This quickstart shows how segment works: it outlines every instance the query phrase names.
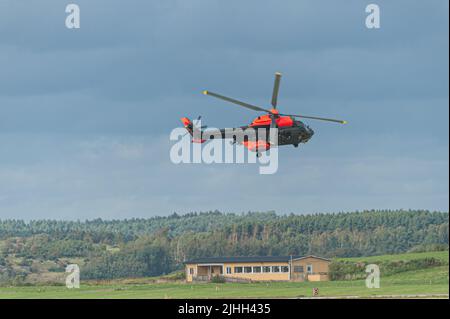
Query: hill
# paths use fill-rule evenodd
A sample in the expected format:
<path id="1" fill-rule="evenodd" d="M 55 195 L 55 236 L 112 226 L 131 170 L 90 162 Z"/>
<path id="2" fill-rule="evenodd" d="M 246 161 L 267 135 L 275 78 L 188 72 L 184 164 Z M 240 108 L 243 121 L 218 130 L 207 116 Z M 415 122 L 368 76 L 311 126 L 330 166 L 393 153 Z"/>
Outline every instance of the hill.
<path id="1" fill-rule="evenodd" d="M 326 257 L 355 257 L 402 253 L 412 251 L 448 249 L 448 213 L 423 211 L 383 210 L 331 214 L 291 215 L 278 215 L 272 212 L 264 213 L 228 214 L 217 212 L 197 213 L 140 219 L 106 221 L 98 219 L 91 221 L 64 221 L 42 220 L 36 221 L 0 220 L 0 285 L 35 283 L 43 278 L 45 282 L 58 281 L 68 263 L 80 264 L 83 279 L 106 279 L 155 276 L 163 275 L 182 268 L 184 259 L 210 256 L 269 255 L 300 255 L 313 254 Z M 430 265 L 438 265 L 433 261 L 424 261 Z"/>

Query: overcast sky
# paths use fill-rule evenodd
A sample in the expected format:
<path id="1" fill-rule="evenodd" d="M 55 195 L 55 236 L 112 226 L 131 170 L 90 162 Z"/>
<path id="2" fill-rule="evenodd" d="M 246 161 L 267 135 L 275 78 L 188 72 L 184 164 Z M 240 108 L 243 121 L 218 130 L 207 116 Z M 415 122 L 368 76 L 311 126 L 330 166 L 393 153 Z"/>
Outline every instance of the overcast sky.
<path id="1" fill-rule="evenodd" d="M 399 1 L 233 0 L 148 1 L 74 0 L 81 8 L 81 29 L 69 30 L 65 26 L 67 0 L 0 0 L 0 218 L 41 218 L 74 219 L 146 217 L 217 209 L 228 212 L 274 210 L 280 213 L 332 212 L 384 208 L 424 209 L 448 211 L 449 189 L 448 0 Z M 180 117 L 203 115 L 203 123 L 216 127 L 230 127 L 248 124 L 258 114 L 202 95 L 201 90 L 207 89 L 267 107 L 270 100 L 275 71 L 283 72 L 278 107 L 285 112 L 347 119 L 347 126 L 323 122 L 305 121 L 317 132 L 309 143 L 298 148 L 284 147 L 279 149 L 279 171 L 273 175 L 259 175 L 256 165 L 194 164 L 174 165 L 169 158 L 171 130 L 181 125 Z M 381 7 L 381 29 L 365 28 L 365 7 L 373 1 Z"/>

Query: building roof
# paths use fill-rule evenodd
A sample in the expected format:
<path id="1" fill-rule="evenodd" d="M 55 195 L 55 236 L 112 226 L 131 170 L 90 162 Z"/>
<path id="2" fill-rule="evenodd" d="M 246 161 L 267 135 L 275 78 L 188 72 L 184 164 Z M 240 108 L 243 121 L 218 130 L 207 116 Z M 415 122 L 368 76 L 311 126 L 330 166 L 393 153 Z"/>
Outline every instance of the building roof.
<path id="1" fill-rule="evenodd" d="M 294 255 L 292 256 L 244 256 L 222 257 L 212 257 L 198 258 L 190 260 L 183 262 L 186 264 L 207 264 L 230 263 L 241 263 L 264 262 L 288 262 L 292 259 L 295 260 L 302 259 L 310 257 L 311 258 L 315 258 L 327 261 L 331 261 L 328 259 L 311 255 L 305 256 L 298 256 Z"/>

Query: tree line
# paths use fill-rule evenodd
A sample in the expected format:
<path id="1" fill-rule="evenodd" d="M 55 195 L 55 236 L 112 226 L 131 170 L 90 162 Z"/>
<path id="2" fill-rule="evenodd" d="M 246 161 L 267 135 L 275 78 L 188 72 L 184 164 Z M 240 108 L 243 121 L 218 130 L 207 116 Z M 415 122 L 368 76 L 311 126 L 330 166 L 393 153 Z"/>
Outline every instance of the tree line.
<path id="1" fill-rule="evenodd" d="M 360 212 L 325 214 L 295 215 L 278 215 L 272 212 L 237 214 L 227 214 L 218 212 L 196 213 L 151 218 L 107 221 L 99 219 L 84 222 L 43 220 L 39 221 L 0 220 L 0 237 L 4 243 L 0 253 L 0 263 L 7 255 L 15 255 L 30 259 L 57 259 L 61 257 L 83 257 L 85 261 L 81 273 L 84 278 L 97 279 L 150 276 L 166 274 L 183 267 L 183 262 L 191 258 L 214 256 L 301 255 L 313 254 L 326 257 L 356 257 L 406 252 L 421 247 L 436 245 L 448 248 L 448 213 L 417 210 L 374 210 Z"/>

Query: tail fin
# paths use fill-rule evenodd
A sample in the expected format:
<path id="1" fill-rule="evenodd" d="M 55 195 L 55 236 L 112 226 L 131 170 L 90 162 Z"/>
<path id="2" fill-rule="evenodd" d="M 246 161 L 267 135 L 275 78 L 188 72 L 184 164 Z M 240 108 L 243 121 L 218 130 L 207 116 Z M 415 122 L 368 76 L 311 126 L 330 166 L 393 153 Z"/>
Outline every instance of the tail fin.
<path id="1" fill-rule="evenodd" d="M 186 129 L 190 134 L 192 137 L 193 133 L 193 125 L 192 121 L 188 118 L 187 117 L 183 117 L 182 119 L 181 117 L 181 120 L 183 124 Z"/>
<path id="2" fill-rule="evenodd" d="M 206 140 L 202 139 L 202 134 L 201 129 L 200 129 L 195 126 L 194 125 L 190 119 L 186 117 L 182 117 L 181 120 L 185 128 L 192 137 L 193 137 L 192 142 L 195 143 L 204 143 L 205 141 Z"/>

